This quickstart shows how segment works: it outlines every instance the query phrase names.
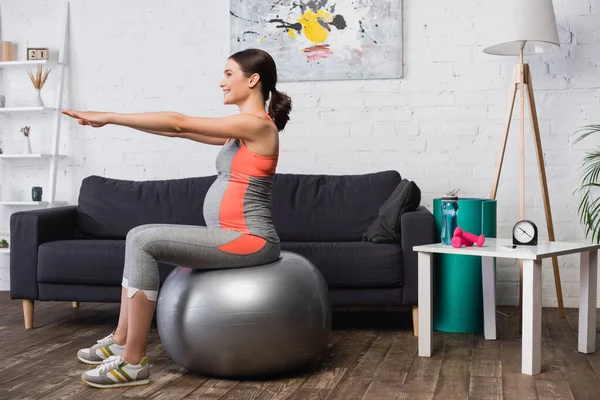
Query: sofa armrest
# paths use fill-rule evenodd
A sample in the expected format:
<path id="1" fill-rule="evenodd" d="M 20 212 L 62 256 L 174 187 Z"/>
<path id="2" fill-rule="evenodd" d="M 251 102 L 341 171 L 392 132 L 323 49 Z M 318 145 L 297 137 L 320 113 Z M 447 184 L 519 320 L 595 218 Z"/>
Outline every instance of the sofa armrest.
<path id="1" fill-rule="evenodd" d="M 420 205 L 415 211 L 406 213 L 402 215 L 400 225 L 404 278 L 402 303 L 409 305 L 416 305 L 418 301 L 418 254 L 413 250 L 413 246 L 436 243 L 438 241 L 436 229 L 435 219 L 432 213 L 424 207 Z"/>
<path id="2" fill-rule="evenodd" d="M 45 242 L 72 239 L 76 224 L 77 206 L 65 206 L 61 207 L 17 212 L 11 215 L 10 222 L 10 294 L 12 299 L 38 299 L 37 267 L 38 261 L 38 247 Z"/>

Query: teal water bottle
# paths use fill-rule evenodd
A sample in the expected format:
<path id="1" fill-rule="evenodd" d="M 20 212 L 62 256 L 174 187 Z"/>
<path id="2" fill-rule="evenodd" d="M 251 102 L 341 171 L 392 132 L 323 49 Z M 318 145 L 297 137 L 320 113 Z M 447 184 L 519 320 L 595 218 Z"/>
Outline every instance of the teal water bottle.
<path id="1" fill-rule="evenodd" d="M 442 197 L 442 219 L 441 242 L 446 245 L 451 245 L 454 232 L 458 225 L 458 212 L 459 208 L 458 201 L 458 190 L 454 190 Z"/>

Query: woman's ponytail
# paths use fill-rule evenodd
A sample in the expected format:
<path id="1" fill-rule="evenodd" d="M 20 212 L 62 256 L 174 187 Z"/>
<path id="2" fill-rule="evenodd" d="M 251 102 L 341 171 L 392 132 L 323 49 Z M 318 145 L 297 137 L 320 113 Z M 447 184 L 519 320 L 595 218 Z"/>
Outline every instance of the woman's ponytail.
<path id="1" fill-rule="evenodd" d="M 270 96 L 270 100 L 268 109 L 268 113 L 274 121 L 279 131 L 283 130 L 289 120 L 289 115 L 291 111 L 292 107 L 292 101 L 290 97 L 286 94 L 275 89 L 272 89 Z"/>

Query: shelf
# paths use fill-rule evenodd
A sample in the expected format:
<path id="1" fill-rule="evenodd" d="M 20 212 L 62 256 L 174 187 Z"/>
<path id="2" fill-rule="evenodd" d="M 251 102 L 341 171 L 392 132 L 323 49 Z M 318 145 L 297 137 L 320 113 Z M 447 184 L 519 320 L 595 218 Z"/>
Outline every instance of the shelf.
<path id="1" fill-rule="evenodd" d="M 27 112 L 46 111 L 54 111 L 57 109 L 54 107 L 49 107 L 43 106 L 45 107 L 12 107 L 0 108 L 0 113 L 22 112 Z"/>
<path id="2" fill-rule="evenodd" d="M 20 154 L 16 153 L 18 154 L 0 154 L 0 159 L 48 159 L 54 157 L 52 154 L 30 153 L 32 154 Z M 66 157 L 66 155 L 58 155 L 57 158 L 61 158 Z"/>
<path id="3" fill-rule="evenodd" d="M 0 254 L 10 254 L 10 247 L 8 248 L 0 248 Z"/>
<path id="4" fill-rule="evenodd" d="M 45 60 L 20 60 L 18 61 L 6 61 L 0 62 L 0 68 L 7 67 L 24 67 L 42 65 L 42 66 L 47 65 L 52 66 L 57 65 L 57 61 Z"/>
<path id="5" fill-rule="evenodd" d="M 46 201 L 10 201 L 6 200 L 8 201 L 0 201 L 0 205 L 11 206 L 48 206 L 50 202 Z M 59 206 L 66 205 L 66 201 L 55 201 L 54 205 Z"/>

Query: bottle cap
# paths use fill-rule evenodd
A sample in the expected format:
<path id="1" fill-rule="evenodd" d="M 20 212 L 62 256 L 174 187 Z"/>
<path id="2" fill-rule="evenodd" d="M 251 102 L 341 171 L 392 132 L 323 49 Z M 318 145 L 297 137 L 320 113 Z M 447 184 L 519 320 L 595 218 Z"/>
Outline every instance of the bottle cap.
<path id="1" fill-rule="evenodd" d="M 460 188 L 458 189 L 453 189 L 449 192 L 447 193 L 443 196 L 442 197 L 443 200 L 453 201 L 457 201 L 458 199 L 458 193 L 460 189 Z"/>

